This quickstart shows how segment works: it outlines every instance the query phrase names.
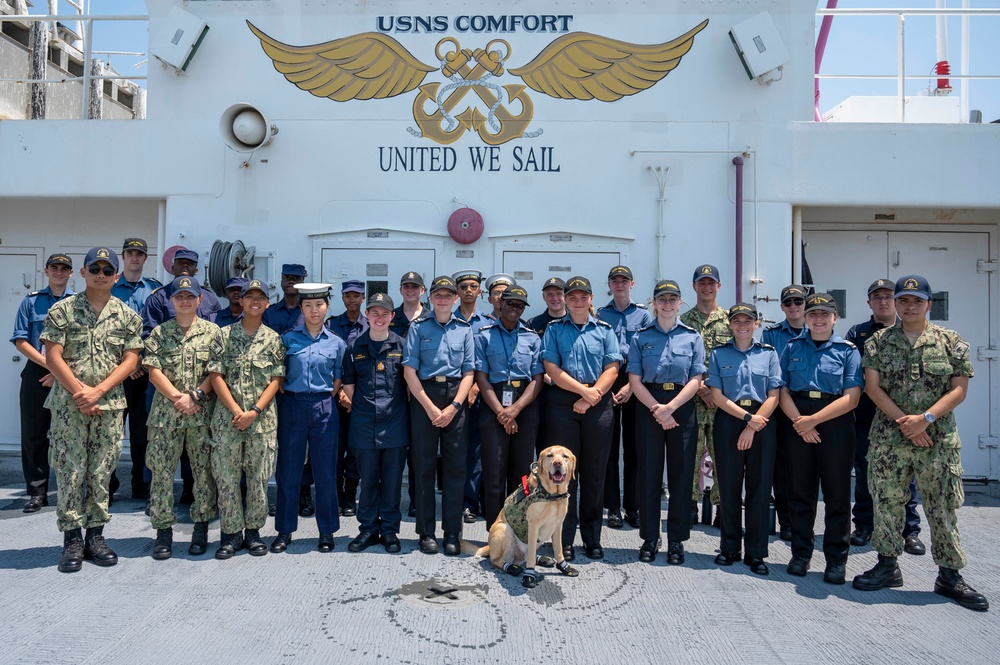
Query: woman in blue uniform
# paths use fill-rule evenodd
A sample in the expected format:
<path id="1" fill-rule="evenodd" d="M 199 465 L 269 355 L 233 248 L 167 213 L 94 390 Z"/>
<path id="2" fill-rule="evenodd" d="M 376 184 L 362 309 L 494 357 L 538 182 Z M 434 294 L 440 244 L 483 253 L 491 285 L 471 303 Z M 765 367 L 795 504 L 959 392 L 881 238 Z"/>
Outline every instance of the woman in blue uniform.
<path id="1" fill-rule="evenodd" d="M 340 338 L 324 326 L 329 307 L 329 284 L 295 284 L 299 293 L 303 322 L 282 336 L 286 349 L 286 374 L 282 391 L 278 397 L 278 442 L 276 472 L 277 496 L 275 527 L 278 534 L 270 546 L 270 552 L 283 553 L 292 540 L 292 534 L 297 528 L 300 488 L 307 448 L 311 459 L 316 490 L 316 519 L 319 532 L 318 548 L 322 553 L 334 550 L 334 534 L 340 527 L 336 482 L 339 418 L 333 396 L 340 390 L 342 366 L 346 345 Z"/>
<path id="2" fill-rule="evenodd" d="M 842 585 L 845 581 L 851 521 L 851 475 L 856 437 L 853 410 L 857 406 L 863 385 L 860 356 L 855 346 L 835 333 L 833 327 L 837 320 L 836 304 L 830 294 L 818 293 L 807 298 L 805 307 L 807 330 L 789 342 L 779 358 L 784 385 L 781 389 L 780 406 L 789 419 L 786 428 L 789 499 L 792 522 L 792 558 L 787 566 L 789 575 L 806 576 L 814 547 L 813 528 L 817 510 L 818 490 L 821 485 L 826 509 L 823 548 L 826 561 L 824 582 Z"/>
<path id="3" fill-rule="evenodd" d="M 777 444 L 775 423 L 770 419 L 777 406 L 782 383 L 778 355 L 773 347 L 754 340 L 753 336 L 759 322 L 756 306 L 740 302 L 729 310 L 728 317 L 733 338 L 713 350 L 709 360 L 707 382 L 717 409 L 713 427 L 715 473 L 720 493 L 720 552 L 714 562 L 727 567 L 739 560 L 741 541 L 745 542 L 745 562 L 755 574 L 767 575 L 769 500 Z M 745 483 L 746 534 L 742 536 L 743 491 Z"/>
<path id="4" fill-rule="evenodd" d="M 576 275 L 567 281 L 565 297 L 569 315 L 550 324 L 544 334 L 541 355 L 545 370 L 553 382 L 547 406 L 548 444 L 566 446 L 577 458 L 576 478 L 570 484 L 569 509 L 562 528 L 563 557 L 571 563 L 575 558 L 573 544 L 578 520 L 586 555 L 592 559 L 602 559 L 601 528 L 606 467 L 611 445 L 611 430 L 613 419 L 612 388 L 622 359 L 618 341 L 611 326 L 595 318 L 592 307 L 593 294 L 590 280 Z"/>
<path id="5" fill-rule="evenodd" d="M 381 541 L 386 552 L 395 553 L 401 551 L 398 536 L 401 519 L 400 505 L 402 473 L 407 456 L 409 440 L 409 425 L 407 415 L 407 398 L 402 366 L 404 339 L 389 329 L 394 315 L 392 298 L 379 292 L 369 299 L 366 312 L 369 328 L 349 344 L 344 360 L 343 391 L 351 415 L 349 435 L 349 446 L 358 463 L 361 492 L 357 514 L 360 533 L 348 546 L 349 551 L 359 552 Z"/>
<path id="6" fill-rule="evenodd" d="M 522 323 L 520 317 L 528 303 L 527 291 L 515 285 L 507 288 L 500 296 L 500 317 L 496 324 L 484 327 L 475 337 L 476 355 L 476 377 L 484 407 L 481 411 L 480 425 L 485 502 L 485 517 L 487 526 L 492 525 L 502 508 L 505 499 L 528 471 L 534 457 L 539 415 L 536 399 L 541 389 L 543 368 L 540 356 L 541 340 L 537 334 Z"/>
<path id="7" fill-rule="evenodd" d="M 632 338 L 627 366 L 633 394 L 639 403 L 636 410 L 636 440 L 639 471 L 639 506 L 641 547 L 639 561 L 654 562 L 660 535 L 660 504 L 665 460 L 667 469 L 667 484 L 672 497 L 684 496 L 694 482 L 697 425 L 694 396 L 700 388 L 705 370 L 705 346 L 700 334 L 680 321 L 681 292 L 676 280 L 662 280 L 655 285 L 653 296 L 656 322 L 640 331 Z M 690 538 L 691 522 L 690 504 L 682 501 L 670 501 L 667 522 L 668 563 L 676 565 L 684 562 L 683 542 Z"/>
<path id="8" fill-rule="evenodd" d="M 451 277 L 439 276 L 434 279 L 430 288 L 430 298 L 433 314 L 412 322 L 404 348 L 404 377 L 415 402 L 410 409 L 412 458 L 416 480 L 416 527 L 421 552 L 437 554 L 434 483 L 439 444 L 443 468 L 442 497 L 442 526 L 444 537 L 444 553 L 451 556 L 460 554 L 459 538 L 462 522 L 463 490 L 466 474 L 467 436 L 465 403 L 473 383 L 474 367 L 474 346 L 472 330 L 468 323 L 452 313 L 457 297 L 457 285 Z"/>

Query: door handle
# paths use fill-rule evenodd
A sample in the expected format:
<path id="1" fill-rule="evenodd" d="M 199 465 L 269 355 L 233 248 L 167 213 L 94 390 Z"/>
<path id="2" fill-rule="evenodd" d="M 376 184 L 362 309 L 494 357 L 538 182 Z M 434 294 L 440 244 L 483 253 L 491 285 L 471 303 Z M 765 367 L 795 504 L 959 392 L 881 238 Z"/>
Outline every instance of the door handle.
<path id="1" fill-rule="evenodd" d="M 894 261 L 892 265 L 893 268 L 897 268 L 900 266 L 901 260 L 901 253 L 898 249 L 895 253 L 895 257 Z"/>

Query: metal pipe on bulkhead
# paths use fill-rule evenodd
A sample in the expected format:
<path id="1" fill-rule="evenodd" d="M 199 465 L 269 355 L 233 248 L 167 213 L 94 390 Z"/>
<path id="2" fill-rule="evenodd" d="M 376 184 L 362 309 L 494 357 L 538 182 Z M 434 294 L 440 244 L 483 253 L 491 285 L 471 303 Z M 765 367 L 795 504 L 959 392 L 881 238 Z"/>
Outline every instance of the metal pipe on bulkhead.
<path id="1" fill-rule="evenodd" d="M 654 175 L 657 181 L 659 191 L 658 200 L 657 260 L 657 271 L 656 280 L 664 279 L 665 274 L 664 257 L 664 245 L 666 237 L 665 218 L 665 204 L 666 202 L 665 191 L 666 180 L 670 170 L 669 166 L 662 166 L 658 165 L 647 167 Z"/>
<path id="2" fill-rule="evenodd" d="M 744 160 L 742 156 L 737 156 L 732 159 L 732 163 L 736 166 L 735 219 L 735 244 L 736 248 L 735 265 L 735 296 L 737 304 L 743 301 L 743 174 Z"/>

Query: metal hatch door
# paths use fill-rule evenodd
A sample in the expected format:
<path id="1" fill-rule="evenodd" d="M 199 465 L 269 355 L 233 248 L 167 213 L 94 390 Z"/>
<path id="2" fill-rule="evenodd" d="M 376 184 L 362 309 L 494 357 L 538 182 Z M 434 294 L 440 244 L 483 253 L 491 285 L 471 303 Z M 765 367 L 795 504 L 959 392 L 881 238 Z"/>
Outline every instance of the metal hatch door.
<path id="1" fill-rule="evenodd" d="M 0 444 L 7 446 L 20 443 L 20 423 L 18 391 L 14 386 L 20 386 L 20 374 L 27 361 L 8 340 L 13 331 L 17 311 L 25 295 L 43 286 L 36 283 L 42 250 L 34 248 L 0 249 L 0 328 L 5 346 L 0 365 L 0 382 L 9 387 L 8 398 L 0 401 Z"/>
<path id="2" fill-rule="evenodd" d="M 435 249 L 391 248 L 371 246 L 368 247 L 322 248 L 320 257 L 319 278 L 322 282 L 334 285 L 334 297 L 330 310 L 332 314 L 338 314 L 344 310 L 338 296 L 342 282 L 349 279 L 358 279 L 366 282 L 366 298 L 374 293 L 385 292 L 398 304 L 402 302 L 399 292 L 399 281 L 402 275 L 409 271 L 419 272 L 428 286 L 435 276 Z"/>
<path id="3" fill-rule="evenodd" d="M 607 284 L 607 275 L 611 268 L 622 263 L 622 251 L 567 251 L 563 252 L 543 251 L 505 250 L 502 255 L 502 264 L 501 271 L 513 275 L 518 284 L 528 291 L 531 306 L 524 314 L 525 320 L 546 311 L 541 295 L 541 286 L 547 278 L 555 276 L 567 281 L 572 276 L 580 275 L 590 279 L 594 290 L 593 304 L 595 309 L 606 304 L 609 299 Z M 643 302 L 648 294 L 636 290 L 634 300 Z M 652 285 L 644 285 L 647 292 L 652 292 Z"/>

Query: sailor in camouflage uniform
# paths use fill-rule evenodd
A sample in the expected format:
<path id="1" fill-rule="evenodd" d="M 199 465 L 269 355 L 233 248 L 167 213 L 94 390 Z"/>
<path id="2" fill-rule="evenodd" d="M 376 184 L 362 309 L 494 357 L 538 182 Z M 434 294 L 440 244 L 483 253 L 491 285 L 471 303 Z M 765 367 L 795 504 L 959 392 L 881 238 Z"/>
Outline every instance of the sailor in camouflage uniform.
<path id="1" fill-rule="evenodd" d="M 267 517 L 267 485 L 275 466 L 277 417 L 273 400 L 285 371 L 285 347 L 277 333 L 262 323 L 261 318 L 268 305 L 268 286 L 255 278 L 242 291 L 244 314 L 243 320 L 222 329 L 219 338 L 211 345 L 208 369 L 218 399 L 212 417 L 212 468 L 217 483 L 222 535 L 216 559 L 229 559 L 245 545 L 253 556 L 264 556 L 268 550 L 258 534 Z M 240 492 L 241 473 L 247 478 L 245 507 Z"/>
<path id="2" fill-rule="evenodd" d="M 146 462 L 152 474 L 150 493 L 150 521 L 157 534 L 152 556 L 160 561 L 171 556 L 172 526 L 177 521 L 174 512 L 174 474 L 182 452 L 186 447 L 192 468 L 194 501 L 189 514 L 195 524 L 189 551 L 193 556 L 206 553 L 208 523 L 217 513 L 217 490 L 211 467 L 210 421 L 215 401 L 207 369 L 211 344 L 219 344 L 220 332 L 216 324 L 197 317 L 196 311 L 201 302 L 201 289 L 196 277 L 181 276 L 172 281 L 170 299 L 177 317 L 156 327 L 145 342 L 144 366 L 157 390 L 147 422 L 150 433 Z"/>
<path id="3" fill-rule="evenodd" d="M 931 553 L 939 569 L 934 592 L 953 599 L 965 608 L 981 611 L 989 610 L 988 600 L 965 582 L 958 570 L 966 566 L 966 557 L 959 540 L 956 511 L 964 502 L 960 441 L 953 410 L 965 399 L 973 369 L 969 357 L 970 345 L 955 332 L 928 322 L 926 317 L 931 308 L 932 290 L 924 277 L 913 275 L 898 279 L 893 290 L 901 323 L 878 331 L 868 340 L 863 362 L 867 393 L 878 408 L 870 434 L 869 479 L 875 514 L 872 544 L 879 554 L 876 566 L 853 580 L 854 587 L 863 591 L 902 586 L 903 580 L 896 559 L 903 550 L 904 507 L 910 495 L 909 484 L 914 475 L 922 497 L 931 535 Z"/>
<path id="4" fill-rule="evenodd" d="M 103 540 L 103 526 L 111 519 L 108 510 L 108 482 L 121 454 L 121 432 L 126 401 L 121 384 L 138 366 L 142 320 L 125 303 L 111 296 L 111 289 L 117 278 L 119 265 L 118 257 L 111 249 L 101 247 L 92 249 L 87 253 L 81 273 L 86 283 L 86 291 L 61 300 L 49 309 L 41 339 L 45 344 L 47 366 L 57 381 L 44 404 L 52 412 L 50 460 L 58 483 L 57 526 L 64 534 L 64 550 L 58 566 L 61 572 L 80 571 L 84 557 L 103 567 L 117 564 L 117 556 Z M 86 527 L 86 541 L 81 540 L 81 527 Z"/>
<path id="5" fill-rule="evenodd" d="M 696 268 L 693 275 L 693 285 L 696 295 L 696 305 L 680 316 L 680 321 L 700 334 L 705 344 L 706 358 L 710 356 L 712 350 L 724 344 L 733 337 L 728 324 L 728 312 L 717 304 L 717 293 L 721 286 L 720 273 L 714 265 L 704 264 Z M 698 428 L 693 487 L 692 521 L 696 521 L 696 515 L 701 494 L 699 487 L 701 461 L 707 449 L 709 457 L 714 458 L 713 427 L 715 412 L 715 406 L 712 400 L 710 388 L 704 385 L 699 390 L 696 402 L 696 412 Z M 712 504 L 717 507 L 720 502 L 718 484 L 714 482 L 710 494 Z"/>

